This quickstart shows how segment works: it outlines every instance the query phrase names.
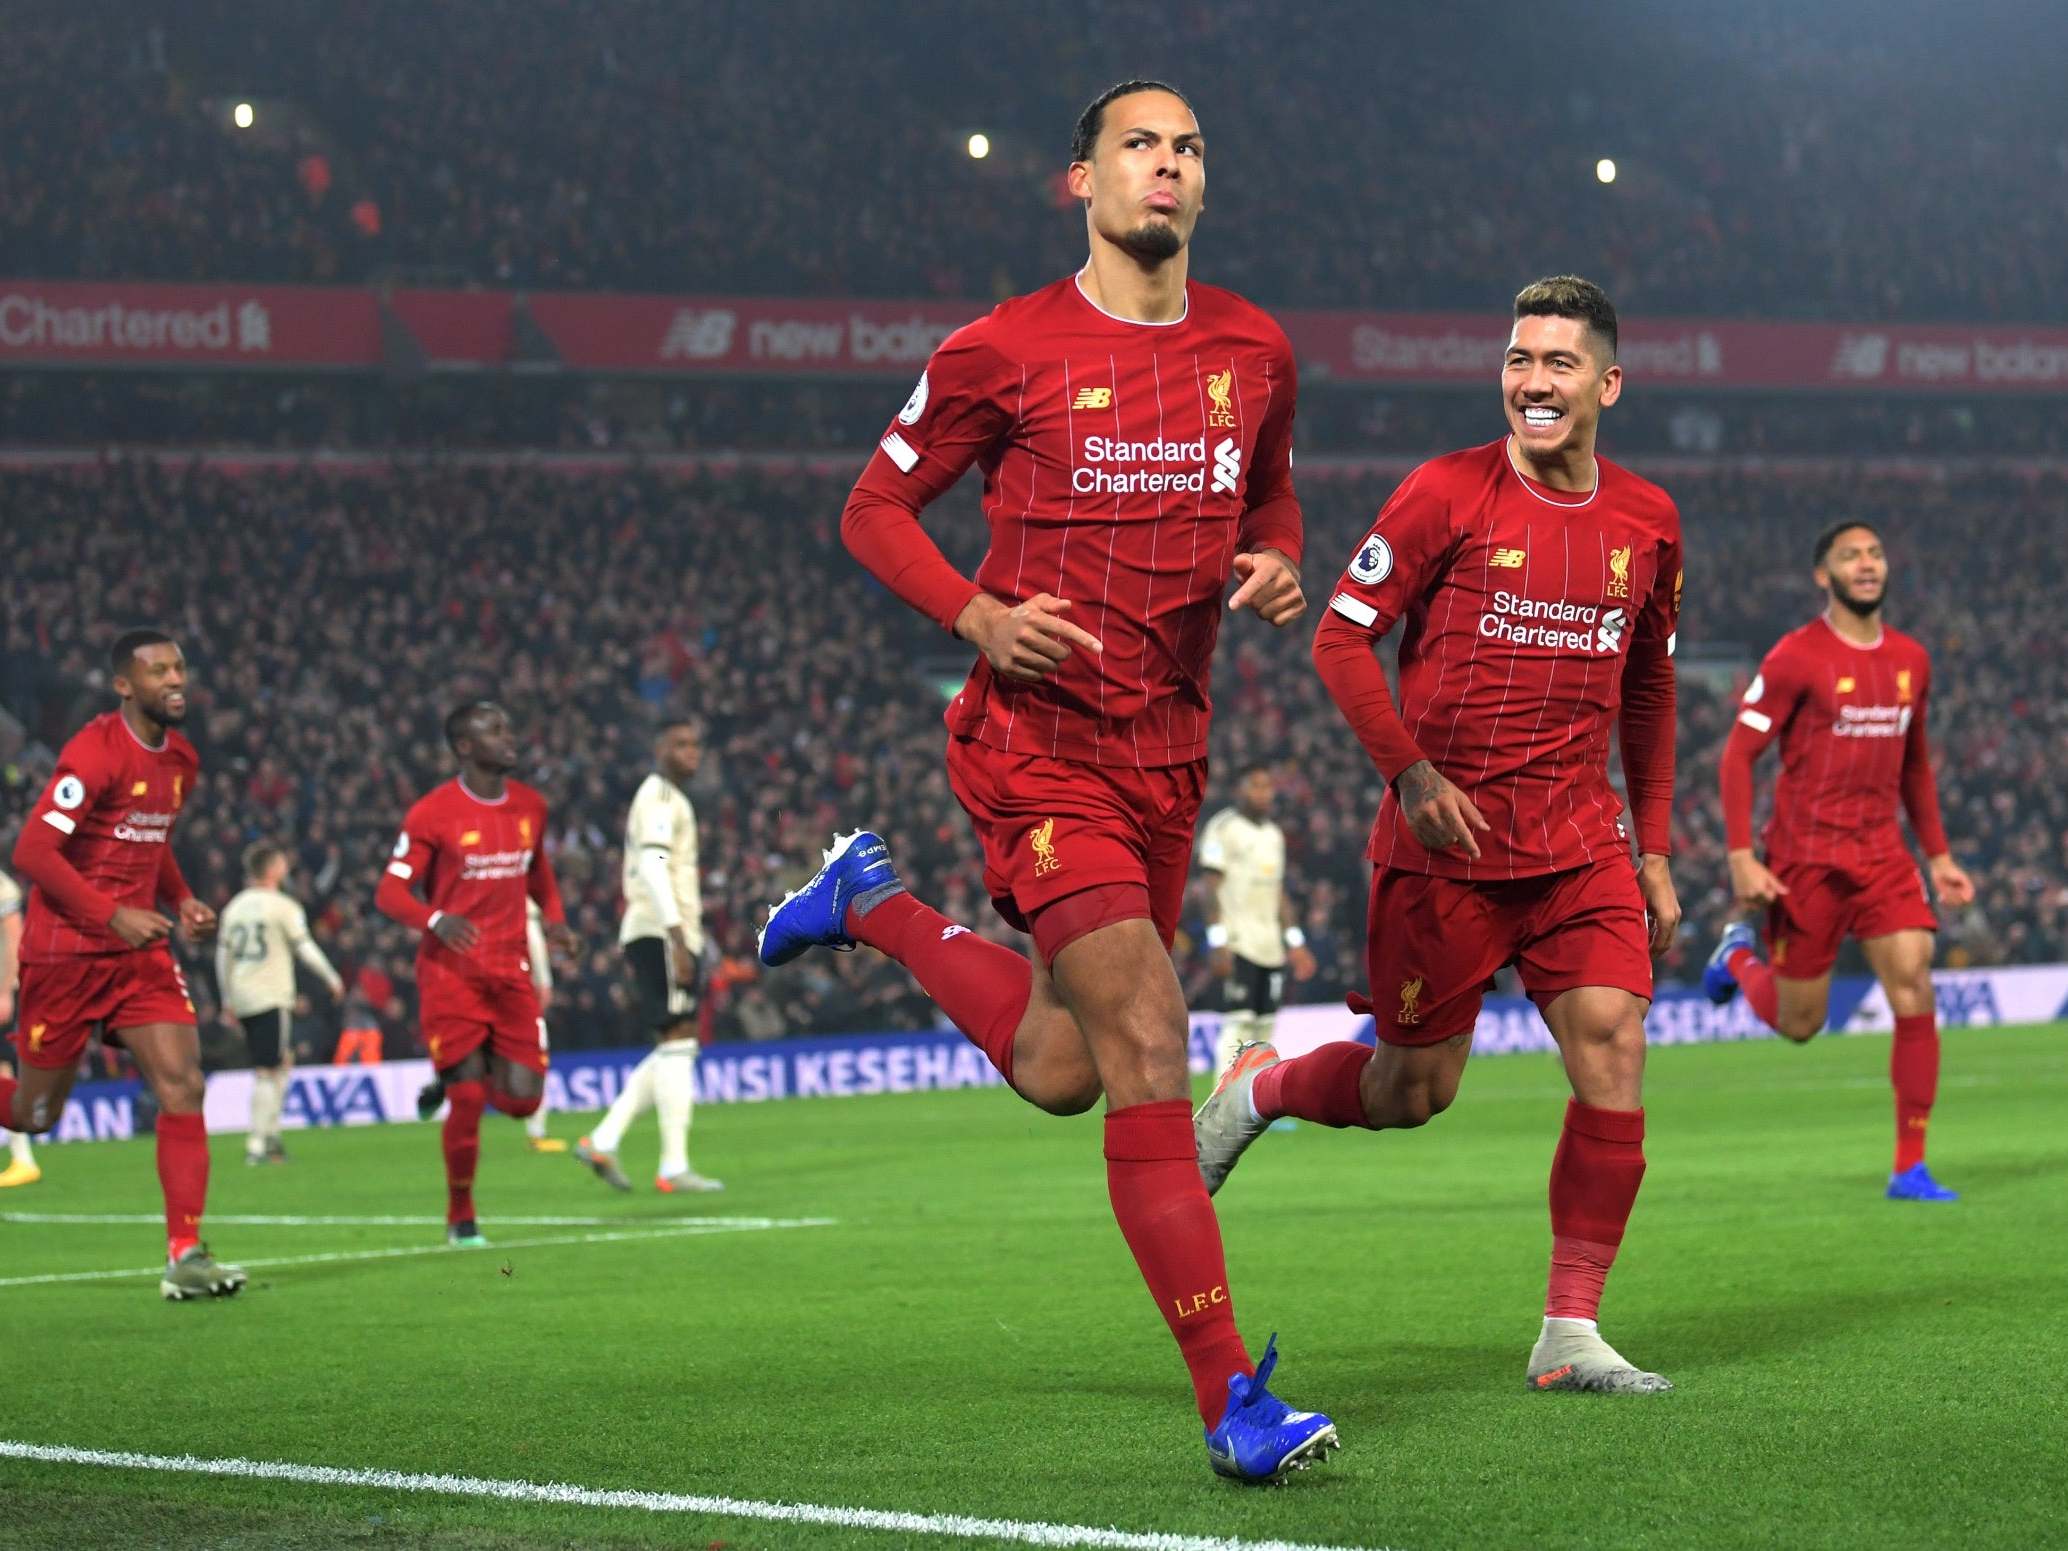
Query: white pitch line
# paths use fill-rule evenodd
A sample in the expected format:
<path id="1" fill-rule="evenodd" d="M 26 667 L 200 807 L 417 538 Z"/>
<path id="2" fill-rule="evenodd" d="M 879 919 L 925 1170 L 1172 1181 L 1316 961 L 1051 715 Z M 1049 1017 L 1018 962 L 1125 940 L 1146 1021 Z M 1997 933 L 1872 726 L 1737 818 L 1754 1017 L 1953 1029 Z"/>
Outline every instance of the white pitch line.
<path id="1" fill-rule="evenodd" d="M 446 1218 L 427 1215 L 329 1215 L 229 1215 L 209 1213 L 205 1220 L 210 1224 L 249 1226 L 444 1226 Z M 55 1225 L 136 1225 L 163 1222 L 163 1212 L 111 1214 L 0 1212 L 0 1223 Z M 493 1221 L 499 1226 L 524 1227 L 611 1227 L 635 1225 L 645 1220 L 622 1217 L 498 1216 Z M 690 1222 L 766 1227 L 776 1220 L 763 1218 L 712 1216 L 652 1218 L 654 1226 L 670 1226 Z"/>
<path id="2" fill-rule="evenodd" d="M 644 1229 L 491 1242 L 489 1250 L 590 1244 L 831 1226 L 835 1219 L 735 1219 L 720 1223 L 706 1221 Z M 385 1249 L 372 1249 L 246 1260 L 240 1263 L 246 1269 L 267 1268 L 416 1257 L 423 1255 L 465 1253 L 443 1243 Z M 163 1276 L 163 1264 L 144 1268 L 43 1274 L 0 1279 L 0 1288 Z"/>
<path id="3" fill-rule="evenodd" d="M 376 1489 L 523 1502 L 722 1517 L 956 1538 L 1003 1540 L 1044 1547 L 1085 1547 L 1105 1551 L 1358 1551 L 1354 1548 L 1306 1542 L 1266 1541 L 1049 1523 L 826 1506 L 639 1490 L 600 1490 L 568 1485 L 249 1460 L 156 1455 L 29 1444 L 0 1440 L 0 1457 L 29 1461 Z"/>

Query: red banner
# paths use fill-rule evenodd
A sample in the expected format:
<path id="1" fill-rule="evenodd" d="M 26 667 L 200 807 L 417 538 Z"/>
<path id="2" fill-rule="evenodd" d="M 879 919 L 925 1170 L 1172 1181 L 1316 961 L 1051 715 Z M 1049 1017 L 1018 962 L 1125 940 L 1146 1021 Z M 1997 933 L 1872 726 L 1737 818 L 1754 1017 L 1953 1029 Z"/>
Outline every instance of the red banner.
<path id="1" fill-rule="evenodd" d="M 371 292 L 345 289 L 0 281 L 0 363 L 16 365 L 214 366 L 256 368 L 390 367 L 487 368 L 518 362 L 596 372 L 908 377 L 918 372 L 942 337 L 986 310 L 982 303 L 428 291 Z M 1633 384 L 1691 388 L 2068 393 L 2068 328 L 2007 325 L 1876 325 L 1631 318 L 1624 323 L 1621 357 Z M 1500 315 L 1286 311 L 1279 312 L 1308 380 L 1413 386 L 1493 384 L 1508 331 Z M 395 359 L 383 348 L 383 318 L 402 347 Z"/>
<path id="2" fill-rule="evenodd" d="M 0 363 L 61 365 L 281 367 L 371 367 L 382 361 L 378 304 L 372 292 L 298 287 L 173 285 L 115 282 L 74 283 L 35 280 L 0 282 Z"/>
<path id="3" fill-rule="evenodd" d="M 889 302 L 559 294 L 528 297 L 529 313 L 568 365 L 589 370 L 755 373 L 917 374 L 942 338 L 987 309 L 972 302 Z"/>

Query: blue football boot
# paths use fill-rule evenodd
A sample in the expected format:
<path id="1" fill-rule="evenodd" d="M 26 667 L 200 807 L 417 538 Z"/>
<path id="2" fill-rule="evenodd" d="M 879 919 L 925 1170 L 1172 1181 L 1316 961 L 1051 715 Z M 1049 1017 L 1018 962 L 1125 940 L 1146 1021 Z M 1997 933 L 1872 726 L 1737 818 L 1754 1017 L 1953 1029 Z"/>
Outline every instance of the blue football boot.
<path id="1" fill-rule="evenodd" d="M 1891 1175 L 1886 1192 L 1887 1199 L 1909 1201 L 1941 1202 L 1958 1201 L 1959 1193 L 1939 1184 L 1930 1173 L 1925 1163 L 1920 1161 L 1904 1171 Z"/>
<path id="2" fill-rule="evenodd" d="M 757 936 L 760 961 L 771 968 L 787 963 L 815 946 L 850 952 L 856 944 L 843 930 L 847 910 L 857 895 L 899 882 L 885 843 L 876 833 L 865 830 L 835 837 L 833 848 L 824 853 L 823 866 L 812 878 L 773 907 Z"/>
<path id="3" fill-rule="evenodd" d="M 1210 1465 L 1219 1475 L 1254 1484 L 1281 1484 L 1288 1475 L 1324 1459 L 1329 1451 L 1341 1447 L 1332 1419 L 1319 1413 L 1292 1410 L 1266 1387 L 1277 1360 L 1274 1333 L 1253 1376 L 1233 1375 L 1229 1381 L 1229 1402 L 1218 1424 L 1204 1434 Z"/>
<path id="4" fill-rule="evenodd" d="M 1709 1001 L 1718 1006 L 1727 1004 L 1738 992 L 1739 986 L 1727 963 L 1730 954 L 1740 946 L 1757 953 L 1758 945 L 1757 935 L 1749 922 L 1735 921 L 1725 928 L 1702 973 L 1701 988 Z"/>

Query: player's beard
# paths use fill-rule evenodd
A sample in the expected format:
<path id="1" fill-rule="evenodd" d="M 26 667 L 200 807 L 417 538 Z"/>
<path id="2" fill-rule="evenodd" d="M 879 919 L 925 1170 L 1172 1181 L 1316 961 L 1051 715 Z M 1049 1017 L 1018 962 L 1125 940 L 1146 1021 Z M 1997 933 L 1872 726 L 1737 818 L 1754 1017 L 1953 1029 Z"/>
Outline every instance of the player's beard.
<path id="1" fill-rule="evenodd" d="M 1117 245 L 1134 257 L 1145 262 L 1166 262 L 1183 251 L 1184 241 L 1173 224 L 1167 221 L 1148 221 L 1132 229 L 1118 240 Z"/>
<path id="2" fill-rule="evenodd" d="M 1865 619 L 1870 618 L 1877 613 L 1882 604 L 1886 588 L 1885 581 L 1881 590 L 1870 601 L 1856 598 L 1848 586 L 1834 578 L 1832 586 L 1832 594 L 1834 601 L 1858 618 Z"/>
<path id="3" fill-rule="evenodd" d="M 146 705 L 144 709 L 149 716 L 161 726 L 172 727 L 182 724 L 186 719 L 188 712 L 188 706 L 184 705 L 177 711 L 170 710 L 162 700 L 154 705 Z"/>

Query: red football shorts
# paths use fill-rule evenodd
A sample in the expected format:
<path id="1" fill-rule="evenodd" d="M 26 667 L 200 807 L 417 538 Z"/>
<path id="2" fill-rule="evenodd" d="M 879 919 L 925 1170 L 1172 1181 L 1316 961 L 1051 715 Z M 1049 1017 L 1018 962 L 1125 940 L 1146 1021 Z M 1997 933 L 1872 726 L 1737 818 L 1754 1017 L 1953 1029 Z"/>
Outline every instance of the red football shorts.
<path id="1" fill-rule="evenodd" d="M 1765 930 L 1770 963 L 1776 975 L 1793 979 L 1817 980 L 1832 970 L 1843 938 L 1867 939 L 1912 929 L 1936 932 L 1938 925 L 1923 880 L 1907 852 L 1893 851 L 1869 863 L 1770 866 L 1789 892 L 1769 907 Z"/>
<path id="2" fill-rule="evenodd" d="M 1167 948 L 1175 937 L 1190 867 L 1195 828 L 1206 780 L 1206 761 L 1144 768 L 1110 767 L 996 750 L 971 738 L 950 738 L 946 767 L 952 791 L 972 820 L 984 857 L 984 884 L 1006 923 L 1033 934 L 1044 959 L 1051 961 L 1071 941 L 1118 920 L 1149 917 Z M 1092 889 L 1102 890 L 1098 909 L 1058 911 L 1045 931 L 1042 915 L 1059 902 Z"/>
<path id="3" fill-rule="evenodd" d="M 115 1030 L 153 1024 L 193 1026 L 198 1022 L 182 971 L 169 948 L 162 943 L 143 950 L 21 965 L 14 1041 L 25 1065 L 45 1069 L 64 1069 L 77 1063 L 94 1024 L 103 1024 L 111 1038 Z"/>
<path id="4" fill-rule="evenodd" d="M 548 1066 L 542 1011 L 535 988 L 527 978 L 472 978 L 434 964 L 419 963 L 419 1022 L 433 1067 L 442 1071 L 455 1065 L 486 1043 L 493 1054 L 542 1073 Z"/>
<path id="5" fill-rule="evenodd" d="M 1367 963 L 1378 1038 L 1391 1045 L 1431 1045 L 1472 1029 L 1495 972 L 1511 962 L 1518 965 L 1525 989 L 1541 1010 L 1564 991 L 1590 986 L 1618 988 L 1649 1000 L 1653 987 L 1647 918 L 1631 863 L 1616 856 L 1566 871 L 1503 882 L 1481 882 L 1375 867 L 1367 924 Z"/>

